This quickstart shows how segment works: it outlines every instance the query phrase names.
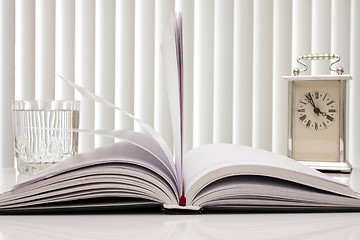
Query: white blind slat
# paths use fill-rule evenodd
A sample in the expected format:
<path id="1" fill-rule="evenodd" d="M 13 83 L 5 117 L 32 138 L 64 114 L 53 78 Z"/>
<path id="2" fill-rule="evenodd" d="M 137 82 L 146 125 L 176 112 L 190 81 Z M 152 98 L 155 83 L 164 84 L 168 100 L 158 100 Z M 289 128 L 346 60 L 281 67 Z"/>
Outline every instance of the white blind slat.
<path id="1" fill-rule="evenodd" d="M 327 0 L 317 0 L 312 2 L 312 31 L 311 36 L 312 38 L 311 43 L 312 43 L 311 47 L 312 53 L 330 53 L 331 21 L 331 3 Z M 330 74 L 328 67 L 330 62 L 326 61 L 312 61 L 311 66 L 312 64 L 312 74 L 314 75 L 319 74 L 317 75 L 324 74 Z"/>
<path id="2" fill-rule="evenodd" d="M 232 0 L 215 0 L 215 7 L 214 42 L 214 96 L 213 100 L 214 102 L 214 113 L 213 142 L 217 143 L 221 142 L 232 143 L 232 114 L 233 98 L 232 96 L 233 82 L 233 27 L 234 17 L 233 12 L 234 4 Z"/>
<path id="3" fill-rule="evenodd" d="M 297 57 L 307 54 L 311 53 L 311 13 L 312 6 L 311 5 L 311 0 L 293 0 L 292 17 L 292 69 L 301 67 L 296 61 Z M 306 74 L 311 74 L 311 64 L 309 64 Z M 309 17 L 303 17 L 307 15 Z"/>
<path id="4" fill-rule="evenodd" d="M 234 5 L 234 52 L 233 69 L 234 85 L 233 96 L 234 100 L 233 107 L 233 143 L 238 144 L 252 146 L 252 105 L 253 69 L 253 0 L 235 0 Z"/>
<path id="5" fill-rule="evenodd" d="M 194 127 L 193 145 L 196 147 L 208 143 L 212 143 L 213 139 L 213 79 L 214 55 L 213 51 L 214 47 L 214 0 L 200 0 L 195 2 L 194 13 L 194 90 L 193 94 L 194 98 L 193 121 Z"/>
<path id="6" fill-rule="evenodd" d="M 0 0 L 0 36 L 2 36 L 0 39 L 0 111 L 0 162 L 0 167 L 14 167 L 13 157 L 14 158 L 12 149 L 13 149 L 12 133 L 11 122 L 12 124 L 11 101 L 14 97 L 15 69 L 15 57 L 14 53 L 15 41 L 15 2 L 11 0 Z"/>
<path id="7" fill-rule="evenodd" d="M 273 1 L 264 1 L 258 0 L 254 2 L 254 59 L 253 78 L 254 76 L 253 87 L 253 146 L 271 151 L 272 145 L 271 141 L 272 139 L 272 68 L 273 44 Z"/>
<path id="8" fill-rule="evenodd" d="M 109 0 L 107 1 L 96 1 L 96 20 L 95 53 L 95 93 L 110 102 L 114 102 L 115 72 L 115 0 Z M 114 111 L 111 109 L 99 103 L 95 103 L 95 129 L 114 129 Z M 95 136 L 95 147 L 97 147 L 108 144 L 113 143 L 114 139 L 101 136 Z"/>
<path id="9" fill-rule="evenodd" d="M 167 0 L 157 0 L 155 12 L 159 14 L 155 14 L 155 45 L 154 49 L 155 59 L 154 99 L 154 128 L 162 135 L 164 139 L 169 145 L 171 150 L 173 140 L 171 121 L 168 100 L 166 81 L 164 72 L 160 46 L 163 40 L 163 36 L 167 29 L 170 16 L 173 12 L 175 7 L 175 2 Z"/>
<path id="10" fill-rule="evenodd" d="M 292 2 L 285 0 L 274 0 L 274 28 L 273 35 L 274 33 L 273 52 L 273 96 L 272 141 L 272 151 L 278 153 L 286 155 L 287 153 L 288 130 L 287 126 L 288 116 L 288 82 L 282 79 L 282 76 L 291 74 L 291 62 L 292 58 L 291 53 L 291 35 L 292 15 L 291 17 Z"/>
<path id="11" fill-rule="evenodd" d="M 360 38 L 360 2 L 356 0 L 351 0 L 351 31 L 350 54 L 350 72 L 353 78 L 350 82 L 350 96 L 351 102 L 349 114 L 350 114 L 350 128 L 349 135 L 350 161 L 354 167 L 360 167 L 360 160 L 359 162 L 360 150 L 359 146 L 360 140 L 360 127 L 359 123 L 360 115 L 360 110 L 359 106 L 360 102 L 360 57 L 360 44 L 359 46 Z"/>
<path id="12" fill-rule="evenodd" d="M 134 113 L 134 48 L 135 26 L 135 1 L 129 0 L 116 1 L 116 35 L 115 74 L 115 101 L 116 105 L 120 106 L 126 111 L 130 113 Z M 115 111 L 115 125 L 116 129 L 129 130 L 133 130 L 134 126 L 133 120 L 118 111 Z"/>
<path id="13" fill-rule="evenodd" d="M 70 80 L 74 80 L 74 63 L 75 59 L 74 55 L 75 39 L 75 1 L 71 0 L 64 0 L 60 1 L 56 1 L 56 47 L 55 52 L 56 56 L 55 63 L 55 67 L 56 73 Z M 61 100 L 72 100 L 74 97 L 74 90 L 63 81 L 56 81 L 55 84 L 56 91 L 55 92 L 55 98 Z"/>
<path id="14" fill-rule="evenodd" d="M 154 53 L 154 34 L 155 30 L 154 26 L 155 22 L 155 0 L 139 0 L 135 2 L 135 67 L 135 71 L 134 79 L 135 77 L 134 94 L 134 110 L 135 116 L 152 126 L 154 123 L 154 62 L 155 58 Z M 135 130 L 140 131 L 142 130 L 138 124 L 135 124 Z"/>
<path id="15" fill-rule="evenodd" d="M 95 74 L 95 4 L 95 0 L 77 0 L 76 2 L 75 37 L 75 82 L 79 85 L 93 92 L 94 92 Z M 94 122 L 95 115 L 94 114 L 94 105 L 93 101 L 83 97 L 78 93 L 76 92 L 75 98 L 81 101 L 80 114 L 80 120 L 79 127 L 85 129 L 92 129 L 95 127 Z M 94 148 L 94 136 L 91 135 L 79 134 L 79 152 L 84 152 Z"/>
<path id="16" fill-rule="evenodd" d="M 15 5 L 16 12 L 15 29 L 16 42 L 15 63 L 16 67 L 15 71 L 16 79 L 15 84 L 17 90 L 15 94 L 15 98 L 20 100 L 25 99 L 29 100 L 35 98 L 35 0 L 16 0 Z"/>
<path id="17" fill-rule="evenodd" d="M 345 73 L 349 73 L 350 67 L 350 17 L 351 19 L 350 12 L 350 0 L 332 0 L 331 11 L 331 53 L 339 55 L 341 58 L 341 62 L 336 66 L 343 66 Z M 336 72 L 332 72 L 332 74 L 337 74 Z"/>
<path id="18" fill-rule="evenodd" d="M 35 48 L 36 52 L 36 63 L 35 70 L 36 68 L 35 87 L 35 99 L 54 99 L 55 93 L 55 44 L 55 0 L 36 0 L 36 44 Z"/>

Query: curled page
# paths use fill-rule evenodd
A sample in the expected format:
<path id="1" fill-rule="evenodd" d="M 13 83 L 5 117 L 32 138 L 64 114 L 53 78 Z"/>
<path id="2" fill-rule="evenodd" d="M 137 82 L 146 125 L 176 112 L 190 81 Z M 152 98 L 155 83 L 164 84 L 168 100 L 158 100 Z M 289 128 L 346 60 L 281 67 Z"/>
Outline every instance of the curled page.
<path id="1" fill-rule="evenodd" d="M 170 23 L 161 46 L 162 56 L 165 67 L 164 66 L 166 77 L 166 82 L 169 101 L 171 118 L 172 122 L 174 142 L 174 150 L 175 164 L 177 175 L 181 177 L 181 182 L 180 182 L 183 195 L 184 195 L 184 184 L 182 166 L 182 142 L 183 136 L 182 129 L 183 107 L 183 89 L 182 44 L 182 17 L 180 12 L 176 15 L 172 15 Z M 180 205 L 186 205 L 186 202 L 180 202 Z"/>
<path id="2" fill-rule="evenodd" d="M 60 129 L 66 131 L 84 133 L 109 137 L 121 140 L 135 145 L 144 150 L 148 152 L 162 162 L 166 168 L 172 175 L 173 179 L 178 179 L 175 168 L 173 162 L 170 162 L 165 153 L 158 142 L 152 137 L 142 133 L 132 131 L 118 130 L 94 129 L 67 129 Z"/>
<path id="3" fill-rule="evenodd" d="M 137 118 L 133 115 L 125 111 L 119 107 L 97 95 L 85 89 L 71 81 L 57 74 L 55 75 L 57 76 L 63 80 L 75 89 L 82 95 L 87 98 L 92 100 L 103 104 L 111 108 L 121 111 L 121 112 L 135 121 L 148 133 L 157 141 L 162 149 L 169 160 L 173 160 L 172 154 L 168 146 L 164 140 L 158 132 L 157 132 L 150 126 L 148 124 Z"/>

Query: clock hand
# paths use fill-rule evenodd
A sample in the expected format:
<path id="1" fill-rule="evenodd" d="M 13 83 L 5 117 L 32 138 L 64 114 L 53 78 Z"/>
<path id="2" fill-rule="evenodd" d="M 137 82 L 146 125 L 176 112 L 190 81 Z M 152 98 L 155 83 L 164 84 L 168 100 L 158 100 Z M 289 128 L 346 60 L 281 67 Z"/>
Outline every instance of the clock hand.
<path id="1" fill-rule="evenodd" d="M 306 94 L 305 96 L 310 104 L 315 108 L 316 108 L 316 107 L 310 94 L 310 93 Z"/>
<path id="2" fill-rule="evenodd" d="M 319 111 L 320 114 L 324 116 L 326 116 L 328 115 L 324 112 Z"/>
<path id="3" fill-rule="evenodd" d="M 324 112 L 320 112 L 322 111 L 318 112 L 321 113 L 328 121 L 332 121 L 335 119 L 333 117 L 329 115 Z"/>
<path id="4" fill-rule="evenodd" d="M 305 96 L 309 102 L 313 107 L 314 109 L 314 113 L 318 115 L 319 117 L 320 109 L 316 107 L 314 102 L 312 98 L 310 93 L 307 93 Z"/>
<path id="5" fill-rule="evenodd" d="M 325 112 L 323 112 L 319 111 L 320 114 L 326 117 L 332 117 L 329 115 Z"/>

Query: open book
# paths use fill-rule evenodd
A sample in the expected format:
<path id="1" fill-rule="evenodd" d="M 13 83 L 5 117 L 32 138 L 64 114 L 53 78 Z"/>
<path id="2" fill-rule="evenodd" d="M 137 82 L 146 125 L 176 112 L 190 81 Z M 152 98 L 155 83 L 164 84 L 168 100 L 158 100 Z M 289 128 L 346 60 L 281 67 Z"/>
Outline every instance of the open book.
<path id="1" fill-rule="evenodd" d="M 125 131 L 95 130 L 91 132 L 120 139 L 123 141 L 74 156 L 47 169 L 35 176 L 14 186 L 11 190 L 0 195 L 0 213 L 32 211 L 51 211 L 112 208 L 150 207 L 161 206 L 166 209 L 192 210 L 213 209 L 222 209 L 295 210 L 329 209 L 360 210 L 360 196 L 347 186 L 334 180 L 330 177 L 284 156 L 249 147 L 229 144 L 208 144 L 192 150 L 183 155 L 182 144 L 182 33 L 181 15 L 176 15 L 172 20 L 162 46 L 162 51 L 166 72 L 174 140 L 174 154 L 154 129 L 127 113 L 131 117 L 141 125 L 147 133 Z M 84 95 L 92 99 L 122 111 L 121 109 L 65 79 L 71 85 Z"/>

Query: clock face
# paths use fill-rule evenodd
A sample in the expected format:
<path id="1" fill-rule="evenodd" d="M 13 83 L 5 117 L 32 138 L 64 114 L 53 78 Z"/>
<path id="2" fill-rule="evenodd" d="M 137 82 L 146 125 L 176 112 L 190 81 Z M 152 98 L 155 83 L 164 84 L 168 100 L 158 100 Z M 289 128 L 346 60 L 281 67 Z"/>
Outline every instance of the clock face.
<path id="1" fill-rule="evenodd" d="M 291 146 L 292 158 L 303 161 L 322 162 L 338 162 L 340 154 L 340 143 L 341 129 L 340 125 L 342 121 L 344 111 L 339 108 L 344 106 L 342 101 L 339 81 L 332 81 L 320 80 L 318 81 L 296 81 L 292 83 L 291 99 L 291 125 L 291 138 L 292 144 Z"/>
<path id="2" fill-rule="evenodd" d="M 330 128 L 332 124 L 336 121 L 337 117 L 338 108 L 337 103 L 333 97 L 329 93 L 324 91 L 313 90 L 311 91 L 306 91 L 301 97 L 298 101 L 296 109 L 297 118 L 300 123 L 307 129 L 315 131 L 324 131 Z"/>

